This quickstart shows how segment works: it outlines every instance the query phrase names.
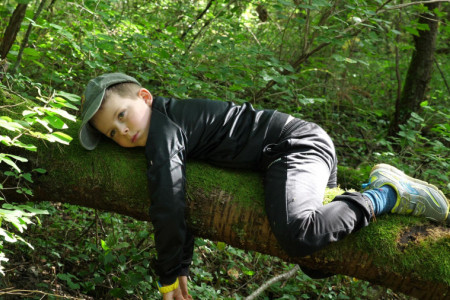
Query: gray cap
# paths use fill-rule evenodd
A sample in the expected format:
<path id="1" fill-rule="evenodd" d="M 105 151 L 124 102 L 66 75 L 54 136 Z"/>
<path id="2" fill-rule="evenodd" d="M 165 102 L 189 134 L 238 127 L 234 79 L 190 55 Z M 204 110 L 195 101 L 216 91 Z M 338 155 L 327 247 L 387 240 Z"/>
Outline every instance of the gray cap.
<path id="1" fill-rule="evenodd" d="M 85 91 L 85 99 L 81 107 L 81 113 L 82 123 L 79 132 L 79 139 L 82 146 L 88 150 L 93 150 L 99 142 L 102 135 L 99 131 L 90 125 L 89 121 L 97 112 L 101 105 L 106 89 L 116 84 L 129 82 L 139 84 L 137 80 L 129 76 L 122 73 L 107 73 L 90 80 Z"/>

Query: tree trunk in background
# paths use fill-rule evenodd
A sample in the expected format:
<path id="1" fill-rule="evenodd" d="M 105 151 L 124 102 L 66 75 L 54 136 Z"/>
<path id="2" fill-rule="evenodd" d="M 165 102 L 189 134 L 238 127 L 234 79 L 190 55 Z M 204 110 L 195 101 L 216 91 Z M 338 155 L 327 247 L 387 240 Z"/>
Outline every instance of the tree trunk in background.
<path id="1" fill-rule="evenodd" d="M 17 59 L 13 67 L 10 72 L 13 74 L 16 72 L 20 64 L 22 58 L 23 52 L 26 47 L 27 46 L 30 34 L 33 27 L 33 23 L 31 22 L 30 22 L 25 35 L 21 43 Z M 41 2 L 38 8 L 33 17 L 33 21 L 35 22 L 38 18 L 43 9 L 44 6 L 47 0 L 41 0 Z"/>
<path id="2" fill-rule="evenodd" d="M 414 43 L 415 47 L 407 73 L 401 97 L 397 99 L 394 117 L 390 125 L 389 132 L 389 136 L 395 136 L 399 131 L 399 125 L 404 124 L 409 119 L 412 112 L 416 112 L 420 109 L 420 104 L 424 99 L 426 89 L 431 78 L 438 26 L 438 17 L 432 12 L 435 8 L 439 7 L 439 3 L 431 3 L 427 4 L 428 12 L 419 15 L 419 23 L 428 25 L 430 30 L 419 30 L 419 36 L 414 36 Z"/>
<path id="3" fill-rule="evenodd" d="M 235 247 L 279 257 L 290 262 L 329 273 L 342 274 L 369 281 L 423 299 L 445 299 L 450 296 L 450 281 L 448 267 L 450 263 L 450 228 L 431 223 L 424 219 L 405 216 L 383 216 L 369 226 L 310 256 L 299 258 L 288 257 L 278 244 L 272 232 L 264 210 L 264 194 L 261 174 L 243 170 L 217 168 L 204 164 L 189 162 L 187 166 L 187 221 L 196 236 L 226 243 Z M 125 149 L 108 142 L 103 143 L 94 151 L 85 151 L 75 139 L 69 147 L 49 144 L 40 146 L 34 157 L 27 154 L 29 162 L 20 166 L 25 172 L 38 166 L 48 171 L 45 175 L 33 175 L 33 201 L 46 201 L 68 203 L 124 214 L 141 220 L 149 220 L 148 210 L 151 199 L 148 198 L 145 157 L 142 149 Z M 8 202 L 19 201 L 22 196 L 13 190 L 2 189 Z M 17 185 L 9 177 L 6 181 L 0 177 L 5 188 Z M 0 153 L 21 150 L 13 147 L 6 148 L 0 142 Z M 66 133 L 76 137 L 77 126 L 73 126 Z"/>
<path id="4" fill-rule="evenodd" d="M 11 17 L 8 25 L 4 33 L 1 45 L 0 46 L 0 59 L 4 59 L 7 55 L 13 44 L 20 29 L 21 24 L 25 16 L 26 10 L 28 4 L 18 4 Z"/>

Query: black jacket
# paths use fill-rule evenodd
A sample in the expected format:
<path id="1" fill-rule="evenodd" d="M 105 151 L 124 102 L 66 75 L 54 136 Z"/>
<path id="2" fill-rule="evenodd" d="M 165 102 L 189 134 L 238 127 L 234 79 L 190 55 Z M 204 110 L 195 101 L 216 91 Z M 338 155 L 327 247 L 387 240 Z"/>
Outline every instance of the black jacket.
<path id="1" fill-rule="evenodd" d="M 151 205 L 150 210 L 150 217 L 154 227 L 156 247 L 158 256 L 156 268 L 162 284 L 171 284 L 175 281 L 177 276 L 186 275 L 192 258 L 193 244 L 193 238 L 186 226 L 184 214 L 185 210 L 185 178 L 186 158 L 193 158 L 198 159 L 220 166 L 256 169 L 263 169 L 265 165 L 263 150 L 267 144 L 276 142 L 289 115 L 271 110 L 256 110 L 248 103 L 238 106 L 230 102 L 194 99 L 190 100 L 179 100 L 156 97 L 153 102 L 149 133 L 145 150 L 148 163 L 148 175 Z"/>

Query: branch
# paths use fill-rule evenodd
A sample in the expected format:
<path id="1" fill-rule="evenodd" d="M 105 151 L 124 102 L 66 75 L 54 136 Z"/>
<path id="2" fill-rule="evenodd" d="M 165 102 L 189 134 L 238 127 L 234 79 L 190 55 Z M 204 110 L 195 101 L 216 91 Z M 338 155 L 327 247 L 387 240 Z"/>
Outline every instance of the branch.
<path id="1" fill-rule="evenodd" d="M 306 22 L 304 38 L 304 42 L 303 49 L 302 53 L 306 53 L 309 47 L 308 40 L 309 33 L 310 27 L 310 21 L 311 23 L 310 16 L 310 11 L 309 7 L 306 10 L 307 15 L 306 16 Z M 311 1 L 313 0 L 309 0 L 308 6 L 312 6 L 311 5 Z"/>
<path id="2" fill-rule="evenodd" d="M 292 277 L 300 268 L 297 264 L 295 267 L 288 271 L 284 273 L 274 277 L 268 281 L 260 287 L 254 292 L 246 298 L 244 299 L 247 300 L 253 300 L 257 298 L 261 293 L 273 284 L 284 279 L 288 279 Z"/>
<path id="3" fill-rule="evenodd" d="M 47 0 L 41 0 L 40 4 L 38 8 L 33 17 L 33 18 L 28 27 L 24 37 L 23 37 L 17 57 L 16 61 L 13 67 L 10 72 L 13 74 L 17 71 L 17 69 L 19 66 L 22 59 L 23 52 L 26 47 L 28 43 L 29 37 L 31 33 L 33 27 L 33 23 L 35 23 L 43 9 L 44 6 Z"/>
<path id="4" fill-rule="evenodd" d="M 433 59 L 438 70 L 444 82 L 444 84 L 445 84 L 448 91 L 450 94 L 450 89 L 449 85 L 446 80 L 445 76 L 438 63 L 436 57 L 433 58 Z"/>
<path id="5" fill-rule="evenodd" d="M 450 2 L 450 0 L 435 0 L 431 1 L 418 1 L 409 3 L 401 4 L 393 6 L 377 11 L 377 13 L 381 13 L 390 10 L 399 9 L 415 5 L 422 4 L 427 4 L 445 2 Z"/>
<path id="6" fill-rule="evenodd" d="M 222 12 L 223 11 L 227 8 L 230 8 L 228 7 L 236 1 L 234 0 L 232 0 L 227 3 L 227 6 L 223 7 L 215 16 L 214 18 L 207 20 L 200 30 L 197 33 L 194 37 L 191 42 L 187 48 L 187 50 L 190 50 L 194 43 L 201 34 L 206 27 L 214 20 L 218 17 L 219 17 Z"/>
<path id="7" fill-rule="evenodd" d="M 405 216 L 386 215 L 378 218 L 377 222 L 307 257 L 289 257 L 280 247 L 270 228 L 264 208 L 264 192 L 261 174 L 242 170 L 217 168 L 201 163 L 189 161 L 186 168 L 187 182 L 186 200 L 187 223 L 196 236 L 226 243 L 241 249 L 254 251 L 278 257 L 288 262 L 327 273 L 342 274 L 369 281 L 418 298 L 444 299 L 450 295 L 448 268 L 450 264 L 450 228 L 433 224 L 424 219 Z M 142 149 L 123 149 L 106 140 L 94 151 L 85 151 L 75 139 L 71 146 L 60 149 L 55 145 L 50 144 L 40 148 L 21 169 L 26 172 L 38 166 L 47 170 L 46 174 L 34 179 L 32 201 L 46 201 L 67 203 L 115 212 L 142 220 L 149 220 L 148 208 L 150 203 L 147 190 L 145 157 Z M 9 201 L 18 201 L 23 197 L 12 190 L 4 190 L 5 196 Z M 77 126 L 66 133 L 76 137 Z M 329 200 L 337 190 L 330 190 L 326 192 Z M 15 184 L 8 179 L 3 188 Z M 3 147 L 0 143 L 0 152 L 4 152 Z M 9 146 L 9 153 L 14 150 Z"/>
<path id="8" fill-rule="evenodd" d="M 207 5 L 205 9 L 199 14 L 191 25 L 189 25 L 188 29 L 181 35 L 180 40 L 183 40 L 189 32 L 195 25 L 206 13 L 212 4 L 215 0 L 210 0 Z"/>

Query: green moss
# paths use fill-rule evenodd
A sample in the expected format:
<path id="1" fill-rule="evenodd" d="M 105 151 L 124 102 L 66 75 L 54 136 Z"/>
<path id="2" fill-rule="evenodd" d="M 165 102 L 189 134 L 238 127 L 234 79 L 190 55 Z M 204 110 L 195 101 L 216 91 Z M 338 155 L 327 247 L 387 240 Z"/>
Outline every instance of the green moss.
<path id="1" fill-rule="evenodd" d="M 407 216 L 391 215 L 384 215 L 375 222 L 346 238 L 338 243 L 327 248 L 327 257 L 333 258 L 337 258 L 341 257 L 347 253 L 353 252 L 355 247 L 368 255 L 367 259 L 370 259 L 376 266 L 401 274 L 419 274 L 423 279 L 433 281 L 450 283 L 450 235 L 448 234 L 439 235 L 427 234 L 423 242 L 414 242 L 405 243 L 401 242 L 401 238 L 408 232 L 409 228 L 415 228 L 423 226 L 430 228 L 434 227 L 426 219 Z"/>
<path id="2" fill-rule="evenodd" d="M 264 207 L 264 192 L 262 186 L 263 179 L 261 174 L 245 170 L 229 169 L 219 168 L 195 161 L 190 161 L 186 169 L 188 185 L 192 185 L 202 189 L 207 196 L 218 190 L 223 191 L 230 195 L 233 195 L 233 200 L 246 207 Z"/>
<path id="3" fill-rule="evenodd" d="M 406 268 L 412 272 L 417 272 L 423 277 L 433 279 L 440 279 L 450 285 L 450 261 L 449 257 L 450 253 L 450 236 L 436 241 L 434 240 L 426 240 L 418 244 L 415 244 L 409 247 L 404 253 L 402 262 Z"/>
<path id="4" fill-rule="evenodd" d="M 50 147 L 45 151 L 37 151 L 40 156 L 39 160 L 46 163 L 41 166 L 49 171 L 49 175 L 42 178 L 43 182 L 47 181 L 62 182 L 66 185 L 74 185 L 82 183 L 93 187 L 97 186 L 111 194 L 120 197 L 140 199 L 148 198 L 145 155 L 142 149 L 129 149 L 121 148 L 109 142 L 102 142 L 94 151 L 86 151 L 79 143 L 77 136 L 77 127 L 75 126 L 66 132 L 74 138 L 69 147 L 62 145 L 55 147 Z M 47 146 L 41 144 L 38 148 Z M 60 178 L 64 178 L 63 182 Z"/>
<path id="5" fill-rule="evenodd" d="M 371 166 L 364 166 L 357 169 L 352 168 L 344 166 L 338 166 L 338 182 L 342 188 L 346 189 L 350 189 L 361 190 L 361 184 L 365 183 L 368 179 L 371 168 Z"/>

